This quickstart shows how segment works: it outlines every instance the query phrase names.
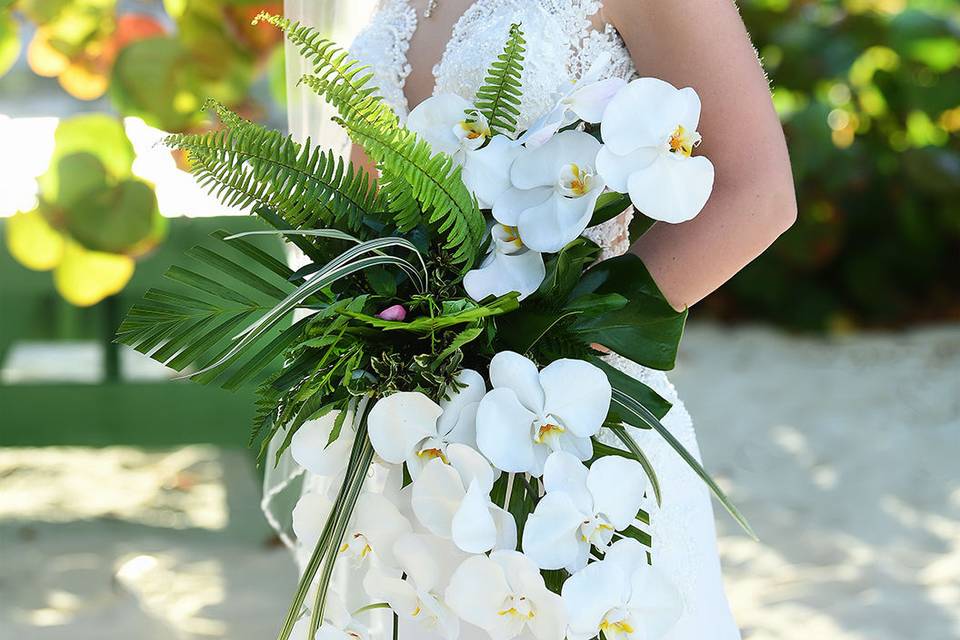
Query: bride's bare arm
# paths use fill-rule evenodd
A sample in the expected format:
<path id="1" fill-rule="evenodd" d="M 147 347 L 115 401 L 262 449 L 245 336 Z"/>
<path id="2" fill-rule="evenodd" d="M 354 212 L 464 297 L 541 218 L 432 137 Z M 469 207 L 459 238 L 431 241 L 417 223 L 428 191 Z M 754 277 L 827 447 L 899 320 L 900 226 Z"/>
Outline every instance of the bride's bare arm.
<path id="1" fill-rule="evenodd" d="M 672 305 L 680 310 L 706 297 L 766 249 L 796 218 L 796 204 L 791 170 L 782 130 L 771 102 L 768 84 L 733 0 L 605 0 L 602 18 L 616 27 L 629 48 L 640 75 L 659 77 L 679 87 L 692 86 L 700 95 L 703 107 L 700 128 L 704 140 L 698 152 L 707 156 L 716 166 L 715 190 L 705 208 L 695 220 L 677 225 L 658 223 L 631 248 L 642 258 Z"/>

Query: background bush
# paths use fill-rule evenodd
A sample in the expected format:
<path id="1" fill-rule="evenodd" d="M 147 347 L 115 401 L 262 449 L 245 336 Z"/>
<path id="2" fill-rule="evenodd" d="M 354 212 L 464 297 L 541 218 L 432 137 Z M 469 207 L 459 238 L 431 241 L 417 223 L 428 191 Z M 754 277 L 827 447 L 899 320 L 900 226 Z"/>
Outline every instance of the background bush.
<path id="1" fill-rule="evenodd" d="M 954 1 L 854 0 L 837 1 L 743 0 L 740 8 L 771 78 L 775 103 L 785 127 L 794 168 L 800 211 L 798 223 L 771 248 L 704 305 L 722 317 L 770 320 L 793 328 L 841 328 L 853 324 L 888 325 L 921 320 L 960 319 L 960 26 L 960 4 Z"/>

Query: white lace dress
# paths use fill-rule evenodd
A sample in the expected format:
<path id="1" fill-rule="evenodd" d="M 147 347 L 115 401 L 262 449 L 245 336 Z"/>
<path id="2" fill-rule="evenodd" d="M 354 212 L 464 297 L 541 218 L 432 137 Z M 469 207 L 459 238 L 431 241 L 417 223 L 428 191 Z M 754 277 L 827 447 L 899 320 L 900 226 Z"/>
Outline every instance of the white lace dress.
<path id="1" fill-rule="evenodd" d="M 512 23 L 522 23 L 528 47 L 524 72 L 524 103 L 520 123 L 521 128 L 552 107 L 558 90 L 577 79 L 582 71 L 602 52 L 613 58 L 607 74 L 628 79 L 636 73 L 627 49 L 612 25 L 597 31 L 589 19 L 599 11 L 601 0 L 477 0 L 456 24 L 440 63 L 433 70 L 436 82 L 434 93 L 455 93 L 471 100 L 490 62 L 500 53 Z M 655 467 L 663 489 L 663 507 L 651 506 L 655 564 L 670 577 L 682 593 L 684 616 L 668 635 L 668 640 L 735 640 L 740 637 L 723 591 L 710 496 L 705 486 L 666 443 L 653 432 L 636 430 L 633 434 Z M 382 0 L 378 11 L 353 42 L 350 52 L 372 69 L 381 94 L 402 119 L 410 110 L 404 93 L 405 81 L 411 70 L 406 53 L 420 16 L 407 0 Z M 664 423 L 684 446 L 699 458 L 699 451 L 690 417 L 665 373 L 651 370 L 614 355 L 610 362 L 654 389 L 674 404 Z M 629 213 L 585 233 L 604 249 L 604 258 L 625 252 Z M 427 638 L 421 629 L 401 627 L 401 638 L 408 640 Z M 353 586 L 354 577 L 340 573 L 340 588 L 360 589 L 359 576 Z M 377 640 L 389 638 L 389 626 L 375 625 Z"/>

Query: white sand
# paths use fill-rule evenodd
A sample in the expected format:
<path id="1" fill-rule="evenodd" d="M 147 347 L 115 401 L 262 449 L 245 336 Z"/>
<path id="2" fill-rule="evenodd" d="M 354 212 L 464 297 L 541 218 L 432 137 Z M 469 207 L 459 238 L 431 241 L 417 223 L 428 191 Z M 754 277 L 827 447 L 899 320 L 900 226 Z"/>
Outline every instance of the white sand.
<path id="1" fill-rule="evenodd" d="M 832 340 L 796 339 L 764 329 L 722 330 L 701 324 L 690 329 L 674 379 L 695 418 L 707 464 L 751 520 L 762 541 L 756 544 L 740 534 L 726 514 L 718 514 L 721 547 L 731 599 L 747 640 L 951 640 L 960 634 L 960 327 Z M 267 532 L 256 511 L 256 490 L 247 456 L 206 447 L 189 447 L 172 452 L 147 454 L 129 448 L 0 450 L 0 640 L 202 639 L 271 640 L 293 588 L 294 570 L 284 551 L 263 545 Z"/>

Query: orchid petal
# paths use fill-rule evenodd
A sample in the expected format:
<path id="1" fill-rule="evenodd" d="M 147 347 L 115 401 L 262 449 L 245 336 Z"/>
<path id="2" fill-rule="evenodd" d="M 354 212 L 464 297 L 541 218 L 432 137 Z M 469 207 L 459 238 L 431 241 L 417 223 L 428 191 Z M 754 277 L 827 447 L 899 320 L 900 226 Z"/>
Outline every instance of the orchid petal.
<path id="1" fill-rule="evenodd" d="M 537 417 L 520 403 L 515 392 L 509 388 L 497 388 L 488 393 L 480 403 L 477 416 L 477 442 L 481 452 L 499 469 L 509 472 L 528 472 L 534 465 L 534 445 L 531 435 L 533 421 Z"/>
<path id="2" fill-rule="evenodd" d="M 579 511 L 584 514 L 591 514 L 595 513 L 593 505 L 594 500 L 588 488 L 587 482 L 589 470 L 577 457 L 565 451 L 558 451 L 551 454 L 546 461 L 543 473 L 543 482 L 545 490 L 548 494 L 559 491 L 565 492 Z"/>
<path id="3" fill-rule="evenodd" d="M 517 548 L 518 536 L 516 521 L 514 517 L 510 512 L 492 503 L 491 502 L 490 507 L 491 514 L 496 524 L 497 534 L 497 539 L 494 546 L 495 550 L 513 550 Z"/>
<path id="4" fill-rule="evenodd" d="M 450 608 L 465 621 L 486 630 L 495 627 L 503 616 L 498 615 L 505 601 L 511 594 L 511 590 L 501 567 L 491 559 L 482 555 L 469 557 L 455 571 L 445 592 L 444 599 Z"/>
<path id="5" fill-rule="evenodd" d="M 378 570 L 374 569 L 367 573 L 363 581 L 364 589 L 370 597 L 378 601 L 383 601 L 390 605 L 391 609 L 399 615 L 409 619 L 418 607 L 419 598 L 416 590 L 410 582 L 397 577 L 389 576 Z"/>
<path id="6" fill-rule="evenodd" d="M 476 195 L 481 208 L 490 209 L 500 196 L 511 187 L 510 176 L 510 167 L 523 150 L 520 146 L 505 136 L 499 135 L 493 137 L 486 147 L 466 153 L 461 178 L 470 191 Z"/>
<path id="7" fill-rule="evenodd" d="M 489 367 L 489 375 L 491 383 L 494 388 L 508 388 L 512 390 L 521 404 L 532 413 L 540 415 L 543 411 L 545 397 L 541 384 L 538 370 L 533 361 L 513 351 L 501 351 L 492 358 Z"/>
<path id="8" fill-rule="evenodd" d="M 495 201 L 492 211 L 494 218 L 503 225 L 516 226 L 521 213 L 525 210 L 540 204 L 547 200 L 554 191 L 553 186 L 544 186 L 532 189 L 520 189 L 512 187 L 503 192 Z"/>
<path id="9" fill-rule="evenodd" d="M 589 223 L 597 200 L 603 191 L 604 185 L 600 177 L 596 176 L 590 191 L 581 197 L 569 198 L 556 193 L 543 203 L 528 209 L 521 213 L 517 225 L 520 236 L 525 245 L 531 249 L 543 253 L 556 253 L 582 233 Z"/>
<path id="10" fill-rule="evenodd" d="M 414 450 L 417 444 L 425 438 L 437 435 L 436 423 L 442 411 L 438 405 L 422 393 L 414 392 L 398 392 L 379 400 L 370 411 L 367 418 L 369 438 L 377 454 L 388 462 L 396 464 L 402 463 Z"/>
<path id="11" fill-rule="evenodd" d="M 354 521 L 353 530 L 365 537 L 373 551 L 384 565 L 392 567 L 396 565 L 396 560 L 393 555 L 393 546 L 397 539 L 412 530 L 410 523 L 390 499 L 379 493 L 373 492 L 367 492 L 361 495 L 354 512 Z"/>
<path id="12" fill-rule="evenodd" d="M 450 465 L 459 475 L 462 484 L 465 488 L 476 481 L 483 492 L 489 492 L 492 488 L 497 476 L 487 460 L 477 451 L 470 446 L 458 443 L 451 443 L 447 449 L 447 457 Z"/>
<path id="13" fill-rule="evenodd" d="M 575 90 L 565 101 L 571 111 L 580 119 L 588 123 L 597 123 L 601 122 L 605 109 L 613 98 L 628 83 L 620 78 L 610 78 L 583 85 Z"/>
<path id="14" fill-rule="evenodd" d="M 489 296 L 501 296 L 515 291 L 520 294 L 521 301 L 536 291 L 544 279 L 546 271 L 542 255 L 538 252 L 527 250 L 512 254 L 505 254 L 495 250 L 480 268 L 468 272 L 463 281 L 464 289 L 472 299 L 479 301 Z"/>
<path id="15" fill-rule="evenodd" d="M 449 441 L 459 441 L 469 445 L 474 441 L 469 435 L 476 431 L 471 419 L 471 411 L 465 409 L 471 405 L 478 404 L 486 392 L 486 384 L 482 376 L 476 371 L 469 369 L 463 369 L 455 377 L 456 383 L 462 386 L 459 390 L 448 389 L 448 396 L 440 400 L 439 405 L 443 412 L 437 422 L 437 430 L 440 436 Z M 451 438 L 452 433 L 459 430 L 465 435 L 461 438 Z M 472 413 L 475 416 L 475 407 Z"/>
<path id="16" fill-rule="evenodd" d="M 541 385 L 545 393 L 545 412 L 558 418 L 562 421 L 565 428 L 578 437 L 589 437 L 597 434 L 608 413 L 611 400 L 612 391 L 610 383 L 605 373 L 596 366 L 582 360 L 570 359 L 561 359 L 553 362 L 543 369 L 539 375 Z"/>
<path id="17" fill-rule="evenodd" d="M 714 166 L 705 156 L 696 156 L 688 158 L 671 154 L 661 154 L 657 160 L 645 169 L 632 173 L 628 181 L 628 190 L 634 206 L 643 214 L 655 220 L 671 223 L 680 223 L 694 218 L 704 207 L 712 191 L 714 180 Z"/>
<path id="18" fill-rule="evenodd" d="M 602 177 L 609 188 L 619 193 L 626 193 L 628 189 L 628 179 L 635 172 L 649 167 L 658 157 L 663 152 L 656 147 L 642 147 L 626 155 L 615 155 L 608 146 L 604 146 L 597 155 L 596 162 L 597 173 Z"/>
<path id="19" fill-rule="evenodd" d="M 464 551 L 470 553 L 483 553 L 489 551 L 495 546 L 497 538 L 497 531 L 496 524 L 490 512 L 491 505 L 489 495 L 481 487 L 479 481 L 471 482 L 464 498 L 452 519 L 451 528 L 451 536 L 455 544 Z"/>
<path id="20" fill-rule="evenodd" d="M 644 495 L 647 485 L 647 477 L 642 466 L 637 461 L 617 456 L 606 456 L 594 462 L 591 466 L 587 480 L 587 485 L 593 497 L 594 513 L 604 514 L 617 531 L 625 529 L 634 521 L 644 501 Z"/>
<path id="21" fill-rule="evenodd" d="M 457 123 L 464 120 L 466 110 L 472 108 L 471 103 L 458 95 L 450 94 L 440 94 L 426 99 L 411 111 L 407 117 L 406 128 L 413 132 L 430 144 L 431 150 L 435 153 L 442 152 L 452 156 L 460 149 L 460 142 L 453 130 Z"/>
<path id="22" fill-rule="evenodd" d="M 432 536 L 421 534 L 410 533 L 400 537 L 394 545 L 394 554 L 402 569 L 409 579 L 415 584 L 418 591 L 431 591 L 439 587 L 442 579 L 441 569 L 433 558 L 432 550 L 434 543 Z"/>
<path id="23" fill-rule="evenodd" d="M 465 495 L 465 488 L 457 471 L 451 466 L 446 464 L 439 458 L 435 458 L 425 465 L 414 482 L 411 497 L 412 509 L 418 521 L 430 532 L 441 537 L 450 538 L 453 519 Z"/>
<path id="24" fill-rule="evenodd" d="M 345 424 L 337 439 L 331 443 L 329 439 L 340 411 L 331 411 L 322 417 L 304 422 L 294 434 L 290 445 L 291 455 L 298 464 L 313 474 L 324 477 L 337 476 L 345 467 L 354 439 L 354 432 Z"/>
<path id="25" fill-rule="evenodd" d="M 612 609 L 626 604 L 626 594 L 630 588 L 628 578 L 621 569 L 614 564 L 606 561 L 591 563 L 567 579 L 563 585 L 561 593 L 568 620 L 568 640 L 588 640 L 597 636 L 600 630 L 600 625 L 607 613 Z"/>
<path id="26" fill-rule="evenodd" d="M 652 638 L 659 638 L 666 634 L 681 618 L 684 608 L 681 596 L 677 589 L 656 567 L 646 566 L 633 573 L 631 580 L 631 596 L 627 606 L 634 618 L 643 621 L 645 633 Z"/>
<path id="27" fill-rule="evenodd" d="M 602 145 L 592 135 L 579 131 L 572 130 L 560 132 L 543 145 L 533 150 L 527 150 L 516 159 L 511 168 L 511 181 L 517 189 L 533 189 L 539 187 L 555 186 L 563 166 L 574 164 L 591 168 Z"/>
<path id="28" fill-rule="evenodd" d="M 312 550 L 317 544 L 331 511 L 332 501 L 324 495 L 316 492 L 309 492 L 302 495 L 295 506 L 292 513 L 292 527 L 299 543 L 302 547 Z"/>
<path id="29" fill-rule="evenodd" d="M 617 155 L 627 155 L 642 147 L 661 147 L 679 124 L 692 131 L 696 129 L 700 112 L 700 102 L 695 91 L 689 88 L 679 90 L 669 83 L 655 78 L 640 78 L 631 82 L 614 96 L 603 114 L 601 132 L 604 143 Z"/>
<path id="30" fill-rule="evenodd" d="M 587 544 L 578 538 L 577 531 L 583 519 L 583 514 L 578 510 L 569 496 L 563 492 L 547 493 L 539 502 L 534 512 L 529 515 L 523 533 L 522 544 L 523 552 L 542 569 L 560 569 L 572 563 L 578 558 L 581 546 Z"/>

